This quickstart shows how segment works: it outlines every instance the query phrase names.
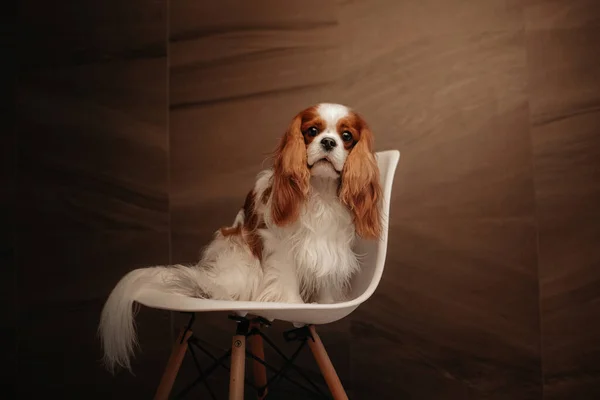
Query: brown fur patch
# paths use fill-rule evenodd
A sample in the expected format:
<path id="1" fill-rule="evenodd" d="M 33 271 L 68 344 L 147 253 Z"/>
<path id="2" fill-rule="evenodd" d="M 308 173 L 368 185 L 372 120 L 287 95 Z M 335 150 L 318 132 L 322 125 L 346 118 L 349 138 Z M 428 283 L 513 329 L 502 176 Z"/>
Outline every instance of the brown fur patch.
<path id="1" fill-rule="evenodd" d="M 224 227 L 220 228 L 220 231 L 222 235 L 226 237 L 228 236 L 237 235 L 241 234 L 241 229 L 243 228 L 239 225 L 235 225 L 237 226 L 228 227 Z"/>
<path id="2" fill-rule="evenodd" d="M 373 135 L 364 120 L 354 112 L 348 117 L 340 120 L 337 127 L 340 134 L 346 129 L 352 133 L 356 132 L 356 137 L 344 166 L 342 173 L 339 197 L 345 205 L 346 204 L 353 214 L 356 231 L 361 237 L 373 239 L 378 238 L 381 233 L 381 223 L 380 204 L 382 197 L 382 189 L 380 185 L 379 171 L 373 150 Z"/>
<path id="3" fill-rule="evenodd" d="M 258 223 L 258 216 L 255 211 L 255 195 L 254 191 L 250 191 L 246 197 L 245 202 L 243 207 L 244 215 L 244 227 L 248 229 L 254 229 Z"/>
<path id="4" fill-rule="evenodd" d="M 264 190 L 262 195 L 261 198 L 262 203 L 266 205 L 270 196 L 272 191 L 272 187 L 270 186 Z"/>
<path id="5" fill-rule="evenodd" d="M 242 210 L 244 214 L 244 222 L 231 227 L 224 227 L 220 229 L 221 234 L 225 237 L 237 235 L 247 244 L 252 254 L 260 260 L 262 259 L 263 247 L 262 240 L 257 230 L 266 227 L 255 211 L 255 195 L 254 191 L 250 191 L 246 197 Z"/>
<path id="6" fill-rule="evenodd" d="M 316 107 L 312 107 L 307 109 L 302 112 L 302 121 L 300 126 L 300 130 L 304 138 L 305 145 L 308 145 L 314 140 L 315 136 L 309 135 L 309 129 L 314 126 L 320 133 L 326 129 L 326 125 L 324 121 L 320 116 L 317 111 Z"/>
<path id="7" fill-rule="evenodd" d="M 353 139 L 352 141 L 344 142 L 344 147 L 348 150 L 352 148 L 359 141 L 361 137 L 361 132 L 365 123 L 356 113 L 352 112 L 347 116 L 338 120 L 336 127 L 337 132 L 341 138 L 344 131 L 346 131 L 352 134 Z"/>
<path id="8" fill-rule="evenodd" d="M 285 226 L 297 220 L 301 205 L 308 195 L 310 174 L 307 163 L 305 136 L 302 130 L 304 126 L 307 130 L 314 121 L 316 113 L 315 107 L 311 107 L 295 116 L 282 139 L 276 151 L 273 169 L 274 169 L 271 209 L 271 213 L 274 223 L 279 226 Z"/>
<path id="9" fill-rule="evenodd" d="M 262 256 L 264 247 L 263 246 L 262 239 L 256 230 L 250 231 L 243 229 L 242 232 L 242 236 L 244 240 L 249 247 L 252 253 L 258 260 L 262 260 Z"/>

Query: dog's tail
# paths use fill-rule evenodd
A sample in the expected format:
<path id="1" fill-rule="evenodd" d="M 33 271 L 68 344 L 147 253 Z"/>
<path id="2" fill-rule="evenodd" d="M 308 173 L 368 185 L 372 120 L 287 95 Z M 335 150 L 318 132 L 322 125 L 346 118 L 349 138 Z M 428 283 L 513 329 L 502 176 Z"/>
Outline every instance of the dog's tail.
<path id="1" fill-rule="evenodd" d="M 155 287 L 165 289 L 171 292 L 194 297 L 207 297 L 207 292 L 202 286 L 202 280 L 203 271 L 199 268 L 180 265 L 173 266 L 160 266 L 136 269 L 130 272 L 121 279 L 109 295 L 102 311 L 98 330 L 104 354 L 103 361 L 106 368 L 113 374 L 119 366 L 131 371 L 130 359 L 138 345 L 134 317 L 134 299 L 142 289 Z"/>

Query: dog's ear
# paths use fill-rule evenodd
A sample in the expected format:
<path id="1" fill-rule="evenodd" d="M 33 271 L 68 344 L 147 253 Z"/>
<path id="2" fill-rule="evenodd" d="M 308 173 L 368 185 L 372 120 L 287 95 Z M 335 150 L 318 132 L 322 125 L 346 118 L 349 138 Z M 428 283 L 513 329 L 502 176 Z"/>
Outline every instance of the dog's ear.
<path id="1" fill-rule="evenodd" d="M 355 227 L 357 234 L 364 238 L 375 239 L 380 237 L 382 226 L 380 205 L 382 197 L 382 189 L 380 183 L 380 174 L 373 150 L 373 134 L 361 118 L 361 127 L 359 140 L 352 149 L 346 161 L 342 172 L 340 194 L 341 201 L 346 204 L 353 214 Z"/>
<path id="2" fill-rule="evenodd" d="M 306 147 L 301 129 L 302 113 L 294 118 L 280 142 L 275 154 L 273 182 L 271 204 L 271 214 L 274 223 L 279 226 L 287 225 L 297 220 L 301 206 L 308 194 L 310 174 L 307 164 Z"/>

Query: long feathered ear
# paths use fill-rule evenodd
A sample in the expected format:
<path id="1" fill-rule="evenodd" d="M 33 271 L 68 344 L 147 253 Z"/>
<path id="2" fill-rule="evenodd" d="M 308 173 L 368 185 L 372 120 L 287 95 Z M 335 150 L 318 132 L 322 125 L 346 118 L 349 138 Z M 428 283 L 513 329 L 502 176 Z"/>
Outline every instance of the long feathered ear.
<path id="1" fill-rule="evenodd" d="M 295 117 L 282 138 L 275 155 L 271 208 L 273 222 L 280 227 L 293 222 L 298 218 L 301 206 L 308 194 L 310 173 L 307 166 L 307 159 L 306 148 L 303 135 L 301 131 L 302 118 L 301 114 Z"/>
<path id="2" fill-rule="evenodd" d="M 349 207 L 354 216 L 355 229 L 361 237 L 369 239 L 380 238 L 382 226 L 380 205 L 382 197 L 382 191 L 379 171 L 373 150 L 373 135 L 365 123 L 361 130 L 359 140 L 351 151 L 345 163 L 342 173 L 340 193 L 340 200 Z"/>

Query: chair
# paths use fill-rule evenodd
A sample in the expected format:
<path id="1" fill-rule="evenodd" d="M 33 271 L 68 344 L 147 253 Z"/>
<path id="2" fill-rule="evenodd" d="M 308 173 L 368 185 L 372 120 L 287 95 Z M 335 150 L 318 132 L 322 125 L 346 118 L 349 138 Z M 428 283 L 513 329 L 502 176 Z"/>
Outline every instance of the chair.
<path id="1" fill-rule="evenodd" d="M 258 389 L 258 399 L 266 397 L 267 384 L 263 345 L 261 327 L 275 320 L 291 322 L 296 328 L 287 334 L 308 344 L 331 393 L 334 399 L 348 399 L 345 391 L 318 335 L 315 326 L 334 322 L 347 316 L 374 293 L 381 279 L 384 267 L 387 247 L 390 203 L 393 180 L 400 155 L 398 150 L 391 150 L 376 153 L 383 190 L 383 234 L 379 241 L 359 241 L 356 252 L 364 256 L 361 270 L 353 279 L 349 301 L 331 304 L 299 304 L 214 300 L 193 298 L 149 288 L 140 291 L 134 300 L 147 307 L 189 313 L 191 314 L 190 323 L 183 329 L 174 346 L 155 396 L 157 400 L 168 399 L 179 369 L 190 343 L 194 343 L 191 326 L 196 312 L 227 311 L 234 313 L 232 317 L 237 323 L 237 329 L 233 338 L 231 350 L 215 363 L 231 356 L 229 400 L 244 400 L 245 361 L 247 355 L 253 359 L 254 382 Z M 246 350 L 247 338 L 250 350 Z"/>

